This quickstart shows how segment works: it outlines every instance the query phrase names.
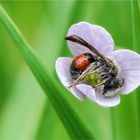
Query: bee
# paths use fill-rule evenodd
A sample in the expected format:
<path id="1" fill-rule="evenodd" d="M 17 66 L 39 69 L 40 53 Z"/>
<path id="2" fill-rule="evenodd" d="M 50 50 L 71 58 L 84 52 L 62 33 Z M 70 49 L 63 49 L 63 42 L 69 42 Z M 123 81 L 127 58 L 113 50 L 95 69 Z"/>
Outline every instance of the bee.
<path id="1" fill-rule="evenodd" d="M 124 83 L 124 79 L 121 79 L 119 75 L 119 71 L 118 67 L 112 60 L 108 58 L 103 55 L 91 45 L 83 39 L 78 36 L 74 35 L 69 36 L 65 37 L 65 39 L 76 43 L 81 45 L 87 48 L 93 52 L 95 54 L 85 53 L 79 55 L 74 58 L 70 66 L 70 75 L 74 82 L 73 83 L 69 88 L 75 86 L 80 83 L 84 83 L 89 85 L 96 89 L 97 88 L 101 86 L 103 86 L 103 90 L 102 95 L 104 95 L 106 97 L 110 97 L 114 96 L 117 92 L 122 87 Z"/>

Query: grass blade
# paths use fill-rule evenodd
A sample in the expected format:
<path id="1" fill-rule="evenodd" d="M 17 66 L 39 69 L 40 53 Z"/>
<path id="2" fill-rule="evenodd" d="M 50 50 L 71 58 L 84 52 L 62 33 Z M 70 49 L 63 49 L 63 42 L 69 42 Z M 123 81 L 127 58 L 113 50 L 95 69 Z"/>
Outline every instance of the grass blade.
<path id="1" fill-rule="evenodd" d="M 134 1 L 132 0 L 131 1 L 131 9 L 132 25 L 132 36 L 133 46 L 133 50 L 138 52 L 139 54 L 140 52 L 140 48 L 139 50 L 140 42 L 139 38 L 140 34 L 140 9 L 139 0 Z M 140 89 L 138 89 L 135 91 L 136 95 L 136 101 L 137 109 L 136 107 L 137 111 L 137 119 L 138 117 L 137 121 L 138 127 L 138 131 L 140 131 L 140 118 L 139 120 L 140 114 L 140 110 L 139 112 L 140 108 L 140 105 L 139 100 L 140 102 L 140 97 L 139 93 Z M 140 135 L 139 136 L 140 138 Z"/>
<path id="2" fill-rule="evenodd" d="M 28 65 L 41 86 L 47 95 L 54 108 L 70 136 L 71 138 L 75 138 L 79 139 L 81 138 L 88 139 L 93 138 L 93 136 L 87 129 L 76 114 L 70 105 L 65 99 L 62 95 L 62 91 L 61 90 L 54 79 L 55 78 L 48 76 L 50 75 L 46 70 L 39 60 L 39 59 L 28 43 L 20 32 L 16 26 L 5 11 L 1 5 L 0 8 L 0 20 L 3 24 L 8 32 L 15 43 L 21 54 L 24 58 L 26 62 Z M 53 87 L 51 86 L 54 85 Z"/>

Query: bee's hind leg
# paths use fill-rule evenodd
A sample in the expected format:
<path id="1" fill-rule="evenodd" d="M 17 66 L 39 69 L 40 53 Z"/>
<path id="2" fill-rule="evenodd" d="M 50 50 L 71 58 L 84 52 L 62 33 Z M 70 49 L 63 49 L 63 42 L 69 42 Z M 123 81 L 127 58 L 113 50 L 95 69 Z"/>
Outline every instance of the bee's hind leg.
<path id="1" fill-rule="evenodd" d="M 77 85 L 77 83 L 78 85 L 80 81 L 86 77 L 84 76 L 87 76 L 90 72 L 91 70 L 93 74 L 96 70 L 96 62 L 95 62 L 93 63 L 81 74 L 79 78 L 75 80 L 73 84 L 68 87 L 69 88 L 70 88 Z"/>
<path id="2" fill-rule="evenodd" d="M 68 87 L 69 88 L 70 88 L 77 85 L 78 84 L 80 84 L 78 83 L 86 77 L 86 76 L 96 72 L 96 70 L 93 71 L 89 73 L 83 72 L 81 76 L 76 80 L 75 80 L 73 84 Z"/>

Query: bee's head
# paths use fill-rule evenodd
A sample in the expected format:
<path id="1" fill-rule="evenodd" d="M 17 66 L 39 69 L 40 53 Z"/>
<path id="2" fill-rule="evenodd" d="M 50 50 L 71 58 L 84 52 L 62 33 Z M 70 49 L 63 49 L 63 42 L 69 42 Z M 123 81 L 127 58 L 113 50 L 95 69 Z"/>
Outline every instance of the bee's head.
<path id="1" fill-rule="evenodd" d="M 119 88 L 123 86 L 124 82 L 124 80 L 120 78 L 116 78 L 114 81 L 114 84 Z"/>

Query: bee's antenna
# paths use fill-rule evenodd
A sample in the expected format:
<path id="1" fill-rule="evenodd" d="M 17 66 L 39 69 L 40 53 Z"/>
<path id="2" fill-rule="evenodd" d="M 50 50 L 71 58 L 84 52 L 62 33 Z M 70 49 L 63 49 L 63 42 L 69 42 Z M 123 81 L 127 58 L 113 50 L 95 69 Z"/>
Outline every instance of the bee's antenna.
<path id="1" fill-rule="evenodd" d="M 84 46 L 90 50 L 95 54 L 98 56 L 100 56 L 106 63 L 107 61 L 107 59 L 100 53 L 91 45 L 83 39 L 78 36 L 74 35 L 71 35 L 66 37 L 63 39 L 67 40 L 77 43 L 83 46 Z"/>

